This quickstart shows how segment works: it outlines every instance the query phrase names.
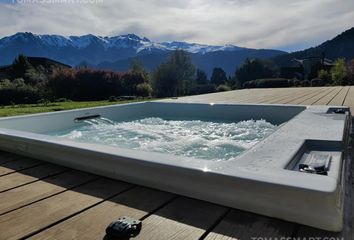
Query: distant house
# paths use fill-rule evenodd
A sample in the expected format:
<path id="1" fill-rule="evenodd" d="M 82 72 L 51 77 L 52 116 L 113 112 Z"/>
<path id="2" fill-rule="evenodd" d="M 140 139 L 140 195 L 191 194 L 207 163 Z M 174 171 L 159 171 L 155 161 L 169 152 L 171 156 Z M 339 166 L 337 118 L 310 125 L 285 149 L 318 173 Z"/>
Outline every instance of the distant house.
<path id="1" fill-rule="evenodd" d="M 292 66 L 286 67 L 281 68 L 281 77 L 286 78 L 296 78 L 302 80 L 310 80 L 317 77 L 317 74 L 318 70 L 322 69 L 326 70 L 330 70 L 334 64 L 332 60 L 327 58 L 326 59 L 323 53 L 322 56 L 309 57 L 301 59 L 292 59 Z"/>
<path id="2" fill-rule="evenodd" d="M 71 66 L 54 60 L 48 58 L 42 57 L 27 57 L 28 62 L 36 69 L 42 66 L 45 71 L 49 72 L 53 70 L 54 69 L 62 69 L 71 68 Z M 12 65 L 6 65 L 4 66 L 0 66 L 0 79 L 8 78 L 11 68 Z"/>

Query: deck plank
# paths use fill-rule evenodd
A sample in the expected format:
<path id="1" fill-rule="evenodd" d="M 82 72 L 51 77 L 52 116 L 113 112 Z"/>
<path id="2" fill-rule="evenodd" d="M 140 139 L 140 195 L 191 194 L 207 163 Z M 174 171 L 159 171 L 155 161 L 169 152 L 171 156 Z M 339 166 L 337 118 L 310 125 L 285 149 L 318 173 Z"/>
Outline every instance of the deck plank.
<path id="1" fill-rule="evenodd" d="M 343 105 L 346 106 L 350 107 L 352 110 L 353 112 L 354 110 L 354 87 L 352 86 L 351 86 L 347 96 L 345 100 Z"/>
<path id="2" fill-rule="evenodd" d="M 30 238 L 31 239 L 41 240 L 48 239 L 64 240 L 71 239 L 73 240 L 78 239 L 92 240 L 103 239 L 105 235 L 105 229 L 109 224 L 111 222 L 123 216 L 128 216 L 136 219 L 140 219 L 170 200 L 175 195 L 142 187 L 136 187 L 85 211 L 38 234 Z"/>
<path id="3" fill-rule="evenodd" d="M 311 105 L 316 102 L 320 100 L 322 98 L 329 94 L 336 89 L 331 87 L 326 87 L 325 89 L 321 90 L 320 90 L 318 94 L 308 99 L 301 102 L 299 103 L 302 105 Z"/>
<path id="4" fill-rule="evenodd" d="M 231 210 L 227 215 L 205 238 L 207 240 L 222 240 L 243 239 L 260 238 L 258 237 L 267 238 L 273 238 L 288 237 L 292 236 L 296 229 L 297 229 L 297 225 L 292 223 L 266 217 L 238 210 Z"/>
<path id="5" fill-rule="evenodd" d="M 191 96 L 183 97 L 176 99 L 165 99 L 162 101 L 167 101 L 174 102 L 176 101 L 181 102 L 179 101 L 186 102 L 196 102 L 194 103 L 203 102 L 207 102 L 211 103 L 211 102 L 215 103 L 222 102 L 229 102 L 227 101 L 237 102 L 247 98 L 250 96 L 254 96 L 256 95 L 258 91 L 254 89 L 246 89 L 242 91 L 237 90 L 237 91 L 222 92 L 216 93 L 207 94 L 196 96 Z"/>
<path id="6" fill-rule="evenodd" d="M 279 91 L 277 92 L 273 91 L 263 97 L 259 99 L 249 99 L 248 103 L 266 103 L 273 102 L 278 103 L 282 100 L 285 99 L 291 95 L 296 94 L 294 93 L 299 92 L 300 94 L 300 90 L 296 89 L 298 90 L 291 91 L 291 93 L 284 89 L 279 89 Z"/>
<path id="7" fill-rule="evenodd" d="M 299 91 L 297 91 L 294 89 L 288 90 L 284 92 L 284 98 L 279 99 L 275 99 L 271 101 L 269 101 L 269 103 L 274 104 L 286 104 L 291 101 L 292 101 L 301 97 L 305 97 L 313 92 L 312 91 L 311 89 L 301 89 L 300 87 Z"/>
<path id="8" fill-rule="evenodd" d="M 281 88 L 280 88 L 269 91 L 263 91 L 259 89 L 253 94 L 255 95 L 251 95 L 244 99 L 238 102 L 243 102 L 248 103 L 252 102 L 254 103 L 263 101 L 264 99 L 268 99 L 278 95 L 279 94 L 280 94 L 285 90 Z"/>
<path id="9" fill-rule="evenodd" d="M 294 95 L 302 94 L 303 93 L 303 89 L 297 88 L 296 89 L 292 89 L 292 91 L 286 90 L 284 88 L 282 92 L 278 94 L 273 94 L 275 95 L 270 98 L 266 98 L 260 102 L 265 104 L 268 103 L 282 103 L 280 102 L 290 97 L 289 96 L 289 95 L 293 96 Z"/>
<path id="10" fill-rule="evenodd" d="M 90 174 L 82 172 L 76 171 L 65 172 L 65 173 L 53 176 L 48 178 L 43 181 L 38 181 L 31 184 L 16 188 L 0 193 L 0 198 L 2 202 L 0 205 L 0 215 L 10 211 L 45 198 L 64 191 L 92 180 L 97 178 L 97 176 Z"/>
<path id="11" fill-rule="evenodd" d="M 13 161 L 12 161 L 1 164 L 0 169 L 0 177 L 4 175 L 8 174 L 21 170 L 33 167 L 38 166 L 45 163 L 41 161 L 33 159 L 18 159 Z"/>
<path id="12" fill-rule="evenodd" d="M 301 105 L 301 103 L 318 95 L 319 93 L 325 89 L 324 87 L 320 87 L 320 88 L 313 89 L 309 89 L 308 95 L 307 93 L 306 95 L 299 97 L 301 96 L 292 96 L 294 97 L 290 100 L 283 103 L 287 104 L 300 105 Z"/>
<path id="13" fill-rule="evenodd" d="M 227 210 L 227 208 L 201 201 L 183 197 L 179 197 L 172 202 L 144 220 L 143 223 L 143 227 L 141 232 L 135 239 L 168 240 L 178 240 L 197 239 L 201 237 L 207 229 L 211 227 Z"/>
<path id="14" fill-rule="evenodd" d="M 328 105 L 328 104 L 335 96 L 339 94 L 339 92 L 344 88 L 340 86 L 341 87 L 331 87 L 335 89 L 334 91 L 328 94 L 312 104 L 313 105 Z"/>
<path id="15" fill-rule="evenodd" d="M 227 92 L 227 94 L 223 96 L 223 94 L 222 93 L 218 93 L 218 95 L 210 99 L 211 102 L 238 102 L 247 101 L 247 99 L 252 98 L 254 98 L 258 96 L 259 92 L 257 89 L 245 89 L 245 91 L 241 92 L 237 92 L 236 94 L 231 92 Z"/>
<path id="16" fill-rule="evenodd" d="M 1 177 L 0 182 L 0 192 L 3 192 L 7 190 L 33 182 L 37 181 L 44 178 L 66 171 L 68 171 L 68 169 L 64 167 L 56 165 L 50 164 L 43 164 L 45 165 L 40 165 L 35 167 L 12 173 Z"/>
<path id="17" fill-rule="evenodd" d="M 128 189 L 131 185 L 127 183 L 110 180 L 101 178 L 73 189 L 32 204 L 0 216 L 0 239 L 5 239 L 9 240 L 22 238 L 41 230 L 72 215 L 84 210 L 106 199 L 115 195 L 124 190 Z"/>
<path id="18" fill-rule="evenodd" d="M 341 91 L 326 105 L 340 106 L 343 105 L 344 102 L 350 88 L 349 86 L 344 86 L 346 87 L 343 87 Z"/>

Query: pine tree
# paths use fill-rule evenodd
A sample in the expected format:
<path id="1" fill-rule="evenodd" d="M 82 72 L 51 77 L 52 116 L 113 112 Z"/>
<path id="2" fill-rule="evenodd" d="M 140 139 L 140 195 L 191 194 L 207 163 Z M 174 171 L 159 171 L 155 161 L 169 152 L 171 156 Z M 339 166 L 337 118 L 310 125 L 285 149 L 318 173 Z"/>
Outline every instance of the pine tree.
<path id="1" fill-rule="evenodd" d="M 211 83 L 216 85 L 217 86 L 221 85 L 226 84 L 227 80 L 227 77 L 225 71 L 221 68 L 214 68 L 212 74 L 211 79 Z"/>
<path id="2" fill-rule="evenodd" d="M 14 61 L 12 64 L 11 69 L 11 76 L 13 79 L 18 78 L 22 78 L 25 76 L 26 72 L 32 69 L 33 69 L 32 65 L 28 62 L 27 57 L 22 54 L 20 54 Z"/>
<path id="3" fill-rule="evenodd" d="M 200 85 L 207 84 L 208 82 L 207 75 L 203 70 L 197 69 L 196 76 L 196 83 Z"/>

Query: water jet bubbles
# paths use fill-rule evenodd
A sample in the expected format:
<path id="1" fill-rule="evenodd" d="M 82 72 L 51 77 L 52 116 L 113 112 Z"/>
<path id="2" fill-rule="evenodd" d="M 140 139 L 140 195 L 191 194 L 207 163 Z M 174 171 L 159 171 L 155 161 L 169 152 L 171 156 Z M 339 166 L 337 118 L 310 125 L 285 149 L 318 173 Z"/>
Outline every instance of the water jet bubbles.
<path id="1" fill-rule="evenodd" d="M 180 156 L 204 159 L 215 161 L 223 161 L 233 159 L 246 150 L 253 146 L 261 140 L 275 131 L 278 127 L 264 120 L 249 120 L 238 122 L 220 122 L 193 120 L 168 120 L 160 118 L 144 118 L 139 120 L 118 122 L 105 118 L 98 118 L 84 121 L 88 124 L 75 127 L 77 128 L 50 134 L 82 142 L 88 142 L 138 150 L 168 153 Z"/>

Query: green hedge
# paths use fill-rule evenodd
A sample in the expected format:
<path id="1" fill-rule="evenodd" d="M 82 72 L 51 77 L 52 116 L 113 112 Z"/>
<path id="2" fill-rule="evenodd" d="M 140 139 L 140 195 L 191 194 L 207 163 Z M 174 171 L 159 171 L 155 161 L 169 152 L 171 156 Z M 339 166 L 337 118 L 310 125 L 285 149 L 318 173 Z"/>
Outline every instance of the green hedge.
<path id="1" fill-rule="evenodd" d="M 202 94 L 212 93 L 216 91 L 216 88 L 214 84 L 199 84 L 201 85 L 197 85 L 193 88 L 192 89 L 189 94 L 193 95 Z"/>
<path id="2" fill-rule="evenodd" d="M 142 74 L 130 72 L 122 73 L 118 73 L 109 71 L 86 69 L 63 69 L 65 70 L 58 71 L 49 79 L 48 86 L 53 98 L 64 98 L 76 101 L 106 100 L 111 96 L 121 96 L 125 95 L 134 96 L 148 96 L 151 94 L 152 90 L 145 76 Z"/>
<path id="3" fill-rule="evenodd" d="M 0 81 L 0 104 L 3 105 L 16 104 L 31 103 L 36 102 L 40 99 L 42 98 L 40 91 L 39 90 L 29 85 L 25 84 L 23 79 L 16 79 L 12 81 L 11 81 L 7 79 Z"/>
<path id="4" fill-rule="evenodd" d="M 281 78 L 272 78 L 268 79 L 255 79 L 257 80 L 248 81 L 243 84 L 243 88 L 273 88 L 290 87 L 294 85 L 292 81 L 287 79 Z"/>

